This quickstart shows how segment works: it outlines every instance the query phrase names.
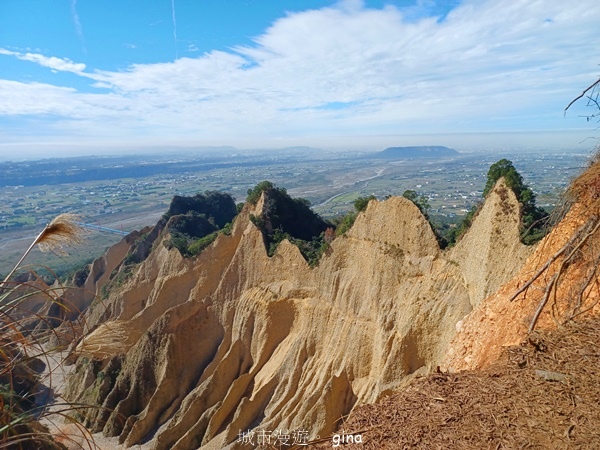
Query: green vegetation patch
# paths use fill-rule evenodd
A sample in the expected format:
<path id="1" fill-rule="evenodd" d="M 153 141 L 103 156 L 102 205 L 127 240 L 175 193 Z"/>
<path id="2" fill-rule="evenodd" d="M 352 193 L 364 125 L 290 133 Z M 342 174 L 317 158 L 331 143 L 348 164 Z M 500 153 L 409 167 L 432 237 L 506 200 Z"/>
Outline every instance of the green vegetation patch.
<path id="1" fill-rule="evenodd" d="M 174 216 L 181 215 L 194 214 L 197 216 L 203 216 L 215 226 L 222 227 L 233 219 L 237 213 L 236 205 L 232 197 L 228 194 L 217 191 L 206 191 L 203 193 L 199 193 L 193 196 L 174 196 L 165 217 L 168 219 Z"/>
<path id="2" fill-rule="evenodd" d="M 232 222 L 238 212 L 238 208 L 230 194 L 214 191 L 207 191 L 203 194 L 197 194 L 191 197 L 175 196 L 172 201 L 168 211 L 163 218 L 167 220 L 166 229 L 171 236 L 163 244 L 168 248 L 177 248 L 183 257 L 191 257 L 196 256 L 213 242 L 221 231 L 228 236 L 231 232 Z"/>
<path id="3" fill-rule="evenodd" d="M 201 253 L 201 252 L 215 241 L 220 232 L 216 231 L 193 242 L 187 247 L 187 251 L 190 256 L 195 256 Z"/>
<path id="4" fill-rule="evenodd" d="M 498 180 L 502 177 L 504 178 L 508 188 L 512 190 L 520 204 L 521 226 L 521 240 L 523 244 L 530 245 L 536 243 L 547 234 L 546 224 L 549 214 L 542 208 L 536 206 L 536 195 L 529 186 L 525 184 L 522 177 L 514 167 L 511 161 L 507 159 L 501 159 L 490 167 L 487 180 L 483 194 L 485 198 L 493 188 Z"/>
<path id="5" fill-rule="evenodd" d="M 354 207 L 354 211 L 349 211 L 346 215 L 339 217 L 335 218 L 332 223 L 336 226 L 335 231 L 335 235 L 338 236 L 344 235 L 353 225 L 357 217 L 358 213 L 363 211 L 367 208 L 369 201 L 376 199 L 375 195 L 371 195 L 366 197 L 359 197 L 355 199 L 353 203 Z"/>
<path id="6" fill-rule="evenodd" d="M 262 231 L 265 246 L 270 257 L 274 254 L 278 246 L 285 238 L 297 246 L 304 257 L 311 266 L 317 265 L 320 258 L 327 250 L 334 234 L 332 225 L 311 210 L 309 201 L 302 198 L 293 198 L 288 195 L 285 188 L 279 188 L 269 181 L 259 182 L 253 189 L 248 190 L 247 203 L 256 204 L 260 196 L 264 194 L 264 207 L 263 212 L 260 216 L 250 215 L 250 221 Z"/>
<path id="7" fill-rule="evenodd" d="M 519 202 L 520 206 L 521 228 L 521 242 L 526 245 L 531 245 L 542 239 L 548 231 L 546 226 L 549 216 L 548 212 L 536 205 L 536 195 L 528 185 L 524 183 L 523 179 L 510 160 L 504 158 L 491 165 L 487 175 L 487 180 L 483 192 L 483 197 L 486 198 L 492 190 L 500 178 L 504 178 L 507 187 L 512 190 Z M 432 223 L 436 235 L 445 241 L 445 245 L 453 246 L 470 227 L 476 215 L 483 205 L 483 200 L 470 208 L 463 220 L 454 226 L 445 226 L 439 227 Z M 508 214 L 508 209 L 503 213 Z M 506 195 L 500 192 L 501 196 Z"/>

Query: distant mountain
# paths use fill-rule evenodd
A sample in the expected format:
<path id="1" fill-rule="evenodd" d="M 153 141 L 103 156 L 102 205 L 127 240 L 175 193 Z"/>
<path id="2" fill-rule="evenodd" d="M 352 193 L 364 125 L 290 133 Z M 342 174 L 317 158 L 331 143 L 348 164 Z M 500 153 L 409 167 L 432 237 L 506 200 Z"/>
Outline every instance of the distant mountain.
<path id="1" fill-rule="evenodd" d="M 456 150 L 443 146 L 409 146 L 405 147 L 390 147 L 371 156 L 371 157 L 383 159 L 393 159 L 416 158 L 432 158 L 456 156 L 460 154 Z"/>

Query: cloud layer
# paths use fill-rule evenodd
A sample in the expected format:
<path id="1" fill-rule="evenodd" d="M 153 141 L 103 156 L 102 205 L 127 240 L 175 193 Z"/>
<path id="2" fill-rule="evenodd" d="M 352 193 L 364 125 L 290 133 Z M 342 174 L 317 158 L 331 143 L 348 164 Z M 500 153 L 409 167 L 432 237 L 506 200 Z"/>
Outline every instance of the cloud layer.
<path id="1" fill-rule="evenodd" d="M 90 87 L 84 91 L 64 82 L 59 85 L 30 81 L 0 79 L 0 128 L 5 136 L 11 136 L 11 130 L 30 126 L 38 120 L 35 137 L 52 136 L 62 139 L 133 141 L 140 138 L 225 143 L 243 140 L 340 136 L 552 128 L 566 125 L 561 110 L 576 93 L 598 76 L 597 43 L 600 6 L 596 0 L 582 0 L 568 4 L 555 0 L 515 0 L 503 2 L 474 0 L 464 2 L 442 19 L 434 17 L 416 19 L 391 6 L 368 10 L 359 1 L 342 2 L 333 7 L 290 14 L 278 20 L 250 45 L 157 64 L 135 64 L 118 71 L 106 71 L 58 57 L 0 49 L 0 57 L 15 58 L 89 81 Z M 3 124 L 2 117 L 10 119 L 11 128 Z"/>

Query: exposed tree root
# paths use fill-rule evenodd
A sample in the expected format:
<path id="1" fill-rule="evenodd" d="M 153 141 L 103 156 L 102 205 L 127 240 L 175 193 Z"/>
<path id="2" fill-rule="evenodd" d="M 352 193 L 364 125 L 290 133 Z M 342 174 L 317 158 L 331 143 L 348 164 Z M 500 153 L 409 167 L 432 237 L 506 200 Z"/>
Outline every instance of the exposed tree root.
<path id="1" fill-rule="evenodd" d="M 590 226 L 590 221 L 581 227 L 571 238 L 566 244 L 547 260 L 541 268 L 518 290 L 510 297 L 509 301 L 514 301 L 519 295 L 527 290 L 560 256 L 572 247 L 577 240 Z"/>
<path id="2" fill-rule="evenodd" d="M 561 261 L 556 271 L 546 284 L 543 296 L 537 307 L 529 326 L 528 331 L 530 333 L 534 330 L 540 316 L 551 298 L 553 307 L 551 316 L 558 327 L 561 323 L 556 312 L 557 302 L 557 292 L 562 276 L 567 268 L 573 263 L 585 245 L 591 237 L 595 235 L 600 228 L 600 221 L 596 215 L 594 215 L 588 219 L 584 225 L 577 230 L 568 242 L 549 258 L 535 274 L 519 289 L 509 298 L 511 302 L 524 292 L 549 269 L 551 265 L 559 260 L 563 255 L 567 254 Z M 597 266 L 600 261 L 600 254 L 592 259 L 593 265 L 591 272 L 583 281 L 579 289 L 578 301 L 575 307 L 568 315 L 567 321 L 590 310 L 590 306 L 581 311 L 583 304 L 583 297 L 585 292 L 589 286 L 596 278 Z"/>

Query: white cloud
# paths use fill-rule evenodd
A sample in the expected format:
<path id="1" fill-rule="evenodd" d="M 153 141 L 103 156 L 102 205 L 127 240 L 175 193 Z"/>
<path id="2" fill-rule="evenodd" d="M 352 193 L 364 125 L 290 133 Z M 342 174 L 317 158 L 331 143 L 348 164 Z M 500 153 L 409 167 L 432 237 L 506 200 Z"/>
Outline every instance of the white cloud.
<path id="1" fill-rule="evenodd" d="M 54 70 L 59 71 L 71 72 L 79 74 L 85 70 L 86 65 L 82 63 L 75 63 L 67 58 L 48 57 L 35 53 L 23 53 L 11 51 L 0 47 L 0 54 L 2 55 L 13 56 L 24 61 L 29 61 Z"/>
<path id="2" fill-rule="evenodd" d="M 415 132 L 470 131 L 507 128 L 549 127 L 563 123 L 562 109 L 577 92 L 598 75 L 596 55 L 597 25 L 600 21 L 600 5 L 594 0 L 583 0 L 568 4 L 559 0 L 498 2 L 471 0 L 452 10 L 445 19 L 407 17 L 407 13 L 388 5 L 382 9 L 366 9 L 360 1 L 346 1 L 328 8 L 291 14 L 278 20 L 251 45 L 158 64 L 137 64 L 120 71 L 84 71 L 86 66 L 66 59 L 0 49 L 1 53 L 57 70 L 71 72 L 92 79 L 101 90 L 94 94 L 37 83 L 0 82 L 0 115 L 49 114 L 64 117 L 65 122 L 52 125 L 83 134 L 107 123 L 106 135 L 186 136 L 192 139 L 266 138 Z"/>

